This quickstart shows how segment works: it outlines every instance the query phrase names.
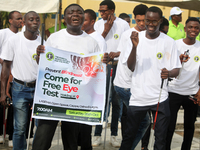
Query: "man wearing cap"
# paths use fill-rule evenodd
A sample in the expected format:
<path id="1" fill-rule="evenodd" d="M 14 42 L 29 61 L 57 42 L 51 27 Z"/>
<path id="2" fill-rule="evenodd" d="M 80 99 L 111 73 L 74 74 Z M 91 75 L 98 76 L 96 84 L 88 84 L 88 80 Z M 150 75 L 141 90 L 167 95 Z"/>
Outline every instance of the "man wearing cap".
<path id="1" fill-rule="evenodd" d="M 175 40 L 177 40 L 185 37 L 184 25 L 180 23 L 182 20 L 182 13 L 183 11 L 178 7 L 173 7 L 170 12 L 171 20 L 169 22 L 169 29 L 167 35 L 174 39 Z"/>

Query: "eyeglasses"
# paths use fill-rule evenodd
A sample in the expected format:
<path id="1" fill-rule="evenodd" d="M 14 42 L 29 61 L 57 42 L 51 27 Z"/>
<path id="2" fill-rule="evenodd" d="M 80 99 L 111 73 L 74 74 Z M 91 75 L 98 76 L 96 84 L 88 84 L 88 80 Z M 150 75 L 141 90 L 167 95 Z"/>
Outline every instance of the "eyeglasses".
<path id="1" fill-rule="evenodd" d="M 109 10 L 97 10 L 101 13 L 104 13 Z"/>
<path id="2" fill-rule="evenodd" d="M 151 21 L 147 19 L 144 20 L 146 25 L 149 25 L 151 23 L 155 26 L 157 26 L 161 19 L 157 21 L 155 20 Z"/>

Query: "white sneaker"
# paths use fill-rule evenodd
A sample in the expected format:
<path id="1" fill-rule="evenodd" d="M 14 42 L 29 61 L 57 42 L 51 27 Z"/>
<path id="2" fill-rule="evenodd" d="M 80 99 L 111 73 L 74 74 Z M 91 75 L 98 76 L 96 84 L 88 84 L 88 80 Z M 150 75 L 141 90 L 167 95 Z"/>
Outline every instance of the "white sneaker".
<path id="1" fill-rule="evenodd" d="M 92 146 L 95 147 L 99 146 L 101 143 L 101 136 L 94 136 L 94 139 L 92 143 Z"/>
<path id="2" fill-rule="evenodd" d="M 29 145 L 32 145 L 33 143 L 33 138 L 30 138 L 29 141 Z"/>
<path id="3" fill-rule="evenodd" d="M 121 122 L 118 122 L 118 129 L 121 129 Z"/>
<path id="4" fill-rule="evenodd" d="M 0 138 L 0 144 L 4 143 L 3 142 L 3 135 L 1 135 Z"/>
<path id="5" fill-rule="evenodd" d="M 14 141 L 10 140 L 8 142 L 8 147 L 12 148 L 13 146 L 13 142 Z"/>
<path id="6" fill-rule="evenodd" d="M 104 129 L 106 125 L 106 122 L 104 120 L 102 127 L 102 129 Z M 107 125 L 108 125 L 108 124 L 107 123 Z"/>
<path id="7" fill-rule="evenodd" d="M 7 134 L 6 133 L 5 140 L 9 140 L 9 135 Z"/>
<path id="8" fill-rule="evenodd" d="M 117 136 L 111 136 L 110 140 L 110 144 L 114 147 L 119 148 L 120 146 L 120 144 L 118 140 L 117 141 Z"/>

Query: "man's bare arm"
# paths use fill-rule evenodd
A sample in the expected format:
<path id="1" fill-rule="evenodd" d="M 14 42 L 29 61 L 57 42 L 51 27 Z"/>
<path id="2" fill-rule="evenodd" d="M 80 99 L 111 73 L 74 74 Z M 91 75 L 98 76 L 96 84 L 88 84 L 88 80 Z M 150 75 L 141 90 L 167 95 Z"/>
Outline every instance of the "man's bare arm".
<path id="1" fill-rule="evenodd" d="M 5 106 L 6 104 L 6 100 L 5 102 L 6 98 L 6 91 L 8 79 L 10 74 L 10 70 L 12 62 L 13 61 L 9 61 L 5 60 L 3 62 L 1 76 L 1 94 L 0 103 Z"/>
<path id="2" fill-rule="evenodd" d="M 161 71 L 161 77 L 162 79 L 166 79 L 170 77 L 176 77 L 180 74 L 179 73 L 180 68 L 175 68 L 170 71 L 169 71 L 165 68 L 164 67 Z"/>
<path id="3" fill-rule="evenodd" d="M 40 54 L 40 53 L 44 53 L 45 51 L 45 46 L 44 45 L 40 45 L 37 47 L 36 54 L 37 52 L 36 60 L 37 64 L 39 64 Z"/>
<path id="4" fill-rule="evenodd" d="M 128 68 L 132 71 L 136 70 L 135 69 L 136 61 L 136 49 L 139 41 L 138 34 L 136 31 L 133 31 L 130 38 L 131 38 L 131 39 L 133 46 L 131 52 L 127 61 Z"/>

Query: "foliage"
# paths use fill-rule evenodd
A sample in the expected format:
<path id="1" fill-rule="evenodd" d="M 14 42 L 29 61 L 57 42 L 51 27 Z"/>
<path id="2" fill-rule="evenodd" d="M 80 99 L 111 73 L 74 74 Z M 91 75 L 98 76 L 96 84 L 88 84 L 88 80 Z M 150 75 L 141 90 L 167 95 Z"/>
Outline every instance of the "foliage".
<path id="1" fill-rule="evenodd" d="M 0 14 L 0 29 L 9 27 L 9 19 L 8 18 L 9 12 L 5 12 L 1 11 Z"/>

